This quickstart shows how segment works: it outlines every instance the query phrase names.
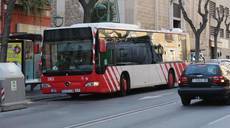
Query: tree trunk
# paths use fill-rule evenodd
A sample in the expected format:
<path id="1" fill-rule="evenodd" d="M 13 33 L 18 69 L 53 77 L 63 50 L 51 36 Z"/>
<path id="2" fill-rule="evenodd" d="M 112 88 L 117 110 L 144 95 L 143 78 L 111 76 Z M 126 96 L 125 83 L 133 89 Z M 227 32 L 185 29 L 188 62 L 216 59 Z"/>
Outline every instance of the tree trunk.
<path id="1" fill-rule="evenodd" d="M 199 62 L 200 48 L 200 35 L 201 34 L 197 33 L 195 35 L 195 61 L 196 63 Z"/>
<path id="2" fill-rule="evenodd" d="M 5 28 L 3 30 L 2 42 L 1 49 L 0 62 L 6 62 L 7 54 L 7 49 L 8 45 L 7 45 L 9 38 L 10 30 L 11 18 L 15 5 L 16 0 L 9 0 L 8 2 L 7 9 L 4 16 L 5 16 L 4 21 L 4 26 L 1 26 Z M 3 2 L 2 4 L 4 4 Z"/>
<path id="3" fill-rule="evenodd" d="M 214 58 L 212 59 L 217 59 L 218 58 L 217 49 L 217 43 L 218 35 L 214 35 L 214 52 L 213 50 L 214 57 L 213 55 Z"/>
<path id="4" fill-rule="evenodd" d="M 84 21 L 82 22 L 87 23 L 93 22 L 91 20 L 91 12 L 87 7 L 84 11 Z"/>

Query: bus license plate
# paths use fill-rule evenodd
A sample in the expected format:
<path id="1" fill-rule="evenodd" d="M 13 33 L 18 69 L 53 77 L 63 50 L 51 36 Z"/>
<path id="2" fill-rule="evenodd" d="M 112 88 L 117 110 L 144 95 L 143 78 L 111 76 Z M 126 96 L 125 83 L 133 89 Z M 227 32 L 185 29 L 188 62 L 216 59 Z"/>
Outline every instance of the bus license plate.
<path id="1" fill-rule="evenodd" d="M 192 79 L 192 82 L 195 83 L 207 83 L 208 81 L 208 79 Z"/>
<path id="2" fill-rule="evenodd" d="M 67 90 L 62 90 L 62 93 L 74 93 L 74 90 L 70 89 L 65 89 Z"/>
<path id="3" fill-rule="evenodd" d="M 78 92 L 79 94 L 80 90 L 81 89 L 65 89 L 67 90 L 62 90 L 62 93 L 74 93 Z"/>
<path id="4" fill-rule="evenodd" d="M 81 92 L 80 89 L 75 89 L 75 92 Z"/>

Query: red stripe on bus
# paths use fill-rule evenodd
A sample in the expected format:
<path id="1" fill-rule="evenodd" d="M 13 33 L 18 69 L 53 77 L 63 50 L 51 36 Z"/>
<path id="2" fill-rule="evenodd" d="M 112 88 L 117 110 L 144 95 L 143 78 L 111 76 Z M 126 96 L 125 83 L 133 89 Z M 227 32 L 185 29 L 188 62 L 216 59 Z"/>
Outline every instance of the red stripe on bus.
<path id="1" fill-rule="evenodd" d="M 164 77 L 167 83 L 167 81 L 166 75 L 161 64 L 160 65 L 161 70 L 163 73 Z"/>
<path id="2" fill-rule="evenodd" d="M 183 65 L 182 67 L 181 63 L 178 64 L 179 66 L 180 71 L 182 74 L 183 70 Z"/>
<path id="3" fill-rule="evenodd" d="M 115 73 L 112 67 L 109 67 L 109 72 L 110 72 L 112 76 L 112 80 L 113 79 L 118 90 L 120 90 L 120 86 L 119 81 L 117 78 Z"/>
<path id="4" fill-rule="evenodd" d="M 116 89 L 113 84 L 107 71 L 105 73 L 106 78 L 109 82 L 111 84 L 109 84 L 112 88 L 114 93 L 115 91 L 116 93 Z"/>
<path id="5" fill-rule="evenodd" d="M 118 88 L 116 84 L 116 81 L 113 78 L 112 76 L 113 74 L 110 71 L 109 69 L 107 70 L 108 74 L 112 82 L 113 82 L 113 84 L 115 86 L 116 90 L 118 90 Z M 109 68 L 109 67 L 108 67 Z"/>
<path id="6" fill-rule="evenodd" d="M 179 79 L 180 75 L 180 73 L 178 67 L 177 68 L 178 63 L 174 63 L 174 66 L 178 77 L 177 80 Z"/>
<path id="7" fill-rule="evenodd" d="M 120 85 L 120 83 L 119 76 L 117 76 L 117 74 L 120 75 L 119 74 L 117 70 L 116 71 L 115 67 L 111 67 L 111 68 L 114 73 L 119 85 Z M 117 73 L 116 74 L 116 72 L 117 72 Z"/>
<path id="8" fill-rule="evenodd" d="M 169 71 L 168 64 L 164 64 L 167 71 L 168 72 Z"/>
<path id="9" fill-rule="evenodd" d="M 183 63 L 183 68 L 185 69 L 187 65 L 185 65 L 187 64 L 183 62 L 182 65 Z"/>
<path id="10" fill-rule="evenodd" d="M 109 84 L 108 83 L 107 78 L 106 80 L 105 75 L 103 75 L 104 82 L 105 82 L 107 86 L 109 91 L 111 92 L 112 91 Z"/>

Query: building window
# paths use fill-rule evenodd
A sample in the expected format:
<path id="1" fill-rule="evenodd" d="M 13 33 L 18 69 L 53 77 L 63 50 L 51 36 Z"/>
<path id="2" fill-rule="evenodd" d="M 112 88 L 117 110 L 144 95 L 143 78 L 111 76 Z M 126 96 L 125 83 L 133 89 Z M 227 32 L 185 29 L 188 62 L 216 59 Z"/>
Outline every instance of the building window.
<path id="1" fill-rule="evenodd" d="M 173 28 L 181 28 L 181 21 L 179 20 L 173 20 Z"/>
<path id="2" fill-rule="evenodd" d="M 226 32 L 226 38 L 230 38 L 230 33 L 227 29 Z"/>
<path id="3" fill-rule="evenodd" d="M 230 59 L 230 55 L 229 57 L 227 54 L 226 59 Z"/>
<path id="4" fill-rule="evenodd" d="M 210 26 L 210 35 L 213 36 L 214 36 L 215 28 L 216 27 Z"/>
<path id="5" fill-rule="evenodd" d="M 210 1 L 209 4 L 209 10 L 210 16 L 215 17 L 215 16 L 216 10 L 215 12 L 216 8 L 216 3 L 215 3 L 212 1 Z"/>
<path id="6" fill-rule="evenodd" d="M 221 38 L 224 38 L 224 29 L 220 29 L 219 34 Z"/>
<path id="7" fill-rule="evenodd" d="M 180 4 L 175 3 L 173 3 L 173 28 L 181 28 L 181 11 L 179 5 Z"/>
<path id="8" fill-rule="evenodd" d="M 225 10 L 225 9 L 223 5 L 220 5 L 219 7 L 220 11 L 221 16 L 224 12 Z"/>
<path id="9" fill-rule="evenodd" d="M 181 11 L 179 7 L 179 4 L 175 3 L 173 3 L 173 16 L 176 18 L 181 18 Z"/>
<path id="10" fill-rule="evenodd" d="M 225 9 L 225 14 L 228 15 L 229 15 L 229 8 L 227 6 Z"/>

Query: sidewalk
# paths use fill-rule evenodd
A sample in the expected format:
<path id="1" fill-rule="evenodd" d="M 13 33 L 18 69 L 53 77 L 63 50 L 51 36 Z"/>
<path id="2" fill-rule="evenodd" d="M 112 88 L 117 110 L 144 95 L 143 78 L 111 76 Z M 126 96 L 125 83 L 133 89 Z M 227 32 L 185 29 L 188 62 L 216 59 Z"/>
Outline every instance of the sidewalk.
<path id="1" fill-rule="evenodd" d="M 40 88 L 39 86 L 35 87 L 32 91 L 29 85 L 28 87 L 27 85 L 26 90 L 26 99 L 29 100 L 34 101 L 38 101 L 42 100 L 55 98 L 59 97 L 66 96 L 66 94 L 43 94 L 40 92 Z"/>

